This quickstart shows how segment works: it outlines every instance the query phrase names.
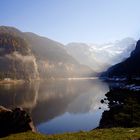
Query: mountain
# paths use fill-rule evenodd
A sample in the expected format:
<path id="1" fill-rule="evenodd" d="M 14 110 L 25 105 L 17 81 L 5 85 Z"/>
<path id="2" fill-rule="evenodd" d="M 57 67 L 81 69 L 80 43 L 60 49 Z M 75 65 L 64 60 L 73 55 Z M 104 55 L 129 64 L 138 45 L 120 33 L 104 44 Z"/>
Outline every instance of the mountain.
<path id="1" fill-rule="evenodd" d="M 138 40 L 136 46 L 135 50 L 131 53 L 131 56 L 122 62 L 115 65 L 108 69 L 107 72 L 104 73 L 103 76 L 107 76 L 112 77 L 117 76 L 121 76 L 130 77 L 128 78 L 133 77 L 140 76 L 140 40 Z"/>
<path id="2" fill-rule="evenodd" d="M 27 42 L 26 41 L 22 36 L 22 32 L 14 28 L 4 27 L 6 26 L 1 26 L 0 29 L 0 79 L 8 78 L 17 79 L 24 79 L 28 80 L 30 79 L 34 79 L 38 78 L 38 72 L 36 64 L 36 59 L 32 53 Z"/>
<path id="3" fill-rule="evenodd" d="M 65 46 L 62 44 L 44 37 L 42 37 L 32 33 L 25 33 L 26 37 L 26 39 L 29 43 L 30 44 L 30 48 L 35 56 L 36 56 L 38 67 L 39 65 L 39 73 L 40 73 L 42 77 L 64 77 L 90 76 L 90 75 L 94 71 L 87 66 L 86 66 L 79 64 L 73 57 L 69 55 L 65 49 Z"/>
<path id="4" fill-rule="evenodd" d="M 94 70 L 98 72 L 102 72 L 103 71 L 112 65 L 116 64 L 116 63 L 120 62 L 124 59 L 125 59 L 130 56 L 131 51 L 134 50 L 135 42 L 135 40 L 131 38 L 126 38 L 119 41 L 115 41 L 114 43 L 110 43 L 99 45 L 94 44 L 76 43 L 69 43 L 66 47 L 66 49 L 70 55 L 72 55 L 78 62 L 82 64 L 87 65 L 93 69 Z"/>
<path id="5" fill-rule="evenodd" d="M 129 56 L 131 51 L 133 50 L 135 45 L 135 41 L 131 38 L 127 38 L 122 40 L 111 43 L 101 45 L 97 45 L 80 43 L 71 43 L 66 46 L 58 42 L 52 40 L 45 37 L 40 36 L 36 34 L 27 32 L 23 32 L 17 29 L 12 27 L 0 26 L 0 78 L 2 79 L 6 78 L 19 79 L 26 79 L 26 80 L 42 78 L 53 78 L 76 77 L 82 77 L 93 76 L 97 74 L 96 72 L 100 72 L 105 70 L 110 66 L 119 62 L 125 59 Z"/>
<path id="6" fill-rule="evenodd" d="M 26 33 L 22 32 L 15 28 L 11 27 L 4 26 L 0 26 L 0 78 L 2 79 L 6 78 L 19 79 L 25 79 L 27 80 L 41 78 L 57 78 L 72 77 L 89 76 L 93 71 L 88 67 L 80 64 L 71 56 L 67 53 L 62 44 L 47 38 L 39 36 L 33 33 Z"/>

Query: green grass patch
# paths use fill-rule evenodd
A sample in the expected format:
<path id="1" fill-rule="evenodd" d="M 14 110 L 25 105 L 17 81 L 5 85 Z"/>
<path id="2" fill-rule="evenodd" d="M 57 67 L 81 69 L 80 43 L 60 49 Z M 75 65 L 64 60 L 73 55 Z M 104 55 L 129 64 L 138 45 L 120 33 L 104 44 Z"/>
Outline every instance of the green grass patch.
<path id="1" fill-rule="evenodd" d="M 0 138 L 0 140 L 138 140 L 136 139 L 140 138 L 140 128 L 112 128 L 110 129 L 99 129 L 87 132 L 82 131 L 74 133 L 54 134 L 56 135 L 43 135 L 38 133 L 28 132 L 23 133 L 15 134 L 2 138 Z"/>

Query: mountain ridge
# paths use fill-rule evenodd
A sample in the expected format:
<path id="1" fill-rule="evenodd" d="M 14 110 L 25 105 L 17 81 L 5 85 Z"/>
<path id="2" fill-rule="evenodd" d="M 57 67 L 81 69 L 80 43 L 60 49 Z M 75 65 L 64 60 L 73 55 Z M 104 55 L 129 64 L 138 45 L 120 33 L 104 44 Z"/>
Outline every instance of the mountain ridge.
<path id="1" fill-rule="evenodd" d="M 84 64 L 91 67 L 93 69 L 98 72 L 101 72 L 108 68 L 112 65 L 117 63 L 120 62 L 128 57 L 129 57 L 130 54 L 132 50 L 134 50 L 135 43 L 136 41 L 134 39 L 130 38 L 126 38 L 119 41 L 115 41 L 114 43 L 108 43 L 100 45 L 94 44 L 79 43 L 75 43 L 73 42 L 66 45 L 66 48 L 69 54 L 73 56 L 79 63 Z"/>
<path id="2" fill-rule="evenodd" d="M 140 61 L 140 40 L 138 40 L 134 51 L 132 51 L 130 57 L 123 61 L 109 68 L 106 72 L 101 75 L 103 76 L 112 77 L 116 76 L 119 77 L 121 76 L 129 78 L 129 79 L 133 77 L 133 78 L 135 77 L 139 77 L 140 75 L 140 67 L 139 63 L 140 65 L 139 59 Z"/>
<path id="3" fill-rule="evenodd" d="M 1 26 L 0 27 L 0 62 L 1 66 L 0 71 L 0 78 L 2 79 L 6 78 L 19 79 L 26 79 L 26 80 L 42 78 L 60 78 L 73 77 L 90 76 L 90 74 L 94 72 L 88 67 L 83 65 L 81 65 L 71 56 L 67 53 L 64 47 L 64 45 L 58 42 L 52 40 L 45 37 L 40 36 L 36 34 L 32 33 L 23 32 L 13 27 Z"/>

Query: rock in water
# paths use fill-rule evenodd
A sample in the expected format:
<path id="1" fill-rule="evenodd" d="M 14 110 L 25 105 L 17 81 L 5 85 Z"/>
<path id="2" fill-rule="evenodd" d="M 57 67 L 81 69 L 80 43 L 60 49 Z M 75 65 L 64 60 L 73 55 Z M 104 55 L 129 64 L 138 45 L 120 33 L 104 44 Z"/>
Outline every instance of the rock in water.
<path id="1" fill-rule="evenodd" d="M 28 113 L 21 108 L 16 108 L 12 110 L 6 108 L 2 106 L 0 106 L 0 137 L 6 136 L 13 133 L 25 132 L 30 130 L 31 131 L 35 132 L 36 130 L 34 126 L 31 118 Z"/>

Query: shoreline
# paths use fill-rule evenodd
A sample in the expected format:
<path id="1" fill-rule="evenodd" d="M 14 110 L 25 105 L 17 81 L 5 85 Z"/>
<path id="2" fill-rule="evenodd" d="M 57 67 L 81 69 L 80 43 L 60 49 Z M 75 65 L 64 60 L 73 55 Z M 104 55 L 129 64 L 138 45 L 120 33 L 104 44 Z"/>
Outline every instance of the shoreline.
<path id="1" fill-rule="evenodd" d="M 26 83 L 31 83 L 35 81 L 41 81 L 39 82 L 44 81 L 49 80 L 47 81 L 52 80 L 52 81 L 55 80 L 86 80 L 90 79 L 88 80 L 98 79 L 98 77 L 80 77 L 76 78 L 78 77 L 73 78 L 72 76 L 72 78 L 70 77 L 68 78 L 55 78 L 41 79 L 31 79 L 30 81 L 21 79 L 19 80 L 15 79 L 15 80 L 10 79 L 12 80 L 0 80 L 0 85 L 7 84 L 22 84 L 28 82 Z"/>
<path id="2" fill-rule="evenodd" d="M 0 80 L 0 85 L 7 84 L 21 84 L 25 83 L 25 80 Z"/>

